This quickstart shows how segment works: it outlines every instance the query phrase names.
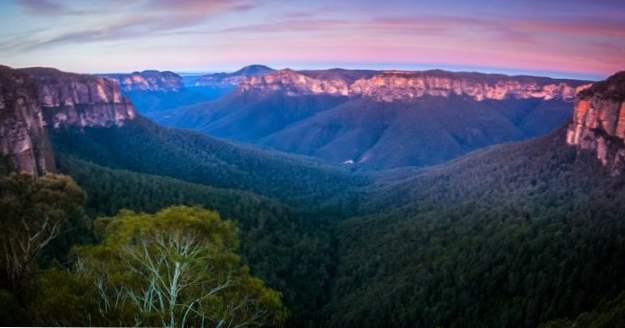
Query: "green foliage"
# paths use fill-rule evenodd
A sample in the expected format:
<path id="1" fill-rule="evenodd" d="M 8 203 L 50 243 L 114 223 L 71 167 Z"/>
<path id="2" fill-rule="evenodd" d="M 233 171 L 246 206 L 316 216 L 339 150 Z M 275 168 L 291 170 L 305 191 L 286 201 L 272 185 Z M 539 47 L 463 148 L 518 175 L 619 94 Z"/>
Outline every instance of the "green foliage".
<path id="1" fill-rule="evenodd" d="M 38 276 L 32 284 L 32 292 L 29 308 L 32 324 L 36 324 L 48 326 L 94 326 L 101 318 L 101 314 L 97 311 L 99 304 L 99 295 L 92 278 L 86 275 L 74 274 L 65 267 L 53 266 Z"/>
<path id="2" fill-rule="evenodd" d="M 353 205 L 350 201 L 350 187 L 365 182 L 362 178 L 349 176 L 348 172 L 324 165 L 313 160 L 221 141 L 201 134 L 188 131 L 161 127 L 143 118 L 138 118 L 121 127 L 113 128 L 87 128 L 83 131 L 72 129 L 54 131 L 52 138 L 57 154 L 70 154 L 82 159 L 112 168 L 129 170 L 142 173 L 160 175 L 219 188 L 225 188 L 249 191 L 270 197 L 274 197 L 293 205 L 305 205 L 308 210 L 329 209 L 333 215 L 344 211 L 343 207 Z"/>
<path id="3" fill-rule="evenodd" d="M 625 205 L 622 194 L 625 178 L 609 176 L 593 156 L 564 145 L 564 130 L 554 135 L 530 142 L 495 147 L 428 170 L 407 172 L 403 180 L 395 174 L 388 182 L 383 175 L 362 204 L 361 216 L 341 222 L 338 233 L 338 266 L 332 298 L 325 310 L 329 317 L 328 326 L 461 327 L 536 327 L 539 323 L 558 318 L 571 317 L 594 308 L 602 298 L 625 290 L 625 220 Z"/>
<path id="4" fill-rule="evenodd" d="M 125 211 L 120 212 L 117 216 L 101 221 L 104 241 L 95 245 L 79 247 L 77 251 L 77 261 L 70 276 L 54 269 L 42 277 L 40 299 L 44 304 L 37 305 L 38 317 L 48 320 L 55 317 L 55 313 L 65 313 L 66 298 L 55 299 L 53 295 L 61 288 L 71 295 L 69 299 L 81 300 L 86 297 L 86 304 L 92 303 L 85 311 L 76 312 L 70 311 L 74 317 L 56 319 L 58 323 L 80 325 L 87 322 L 98 325 L 200 326 L 239 325 L 261 326 L 269 324 L 276 325 L 285 320 L 285 312 L 278 293 L 266 287 L 261 280 L 252 276 L 248 268 L 241 263 L 238 254 L 238 232 L 233 222 L 221 220 L 217 213 L 193 207 L 170 207 L 152 215 Z M 69 303 L 78 310 L 84 305 L 79 301 Z M 74 286 L 82 286 L 87 288 L 77 291 Z"/>
<path id="5" fill-rule="evenodd" d="M 50 174 L 40 178 L 25 174 L 12 174 L 5 177 L 0 177 L 0 238 L 0 250 L 2 254 L 0 261 L 2 287 L 10 290 L 16 293 L 20 293 L 36 267 L 35 259 L 50 242 L 60 234 L 65 223 L 71 217 L 77 215 L 82 208 L 85 196 L 82 190 L 70 177 Z"/>
<path id="6" fill-rule="evenodd" d="M 168 206 L 179 204 L 200 206 L 218 211 L 223 217 L 235 220 L 240 228 L 241 254 L 243 261 L 250 266 L 253 274 L 260 277 L 271 287 L 283 293 L 285 303 L 291 312 L 290 325 L 300 326 L 306 321 L 316 320 L 313 314 L 319 306 L 327 301 L 329 284 L 333 265 L 331 234 L 330 228 L 318 221 L 304 220 L 290 208 L 277 201 L 243 191 L 215 188 L 164 177 L 143 174 L 122 170 L 114 170 L 66 156 L 60 156 L 57 160 L 58 167 L 65 173 L 74 177 L 87 194 L 86 211 L 91 217 L 112 215 L 123 208 L 151 213 Z M 83 236 L 80 231 L 75 231 L 80 234 L 74 237 Z"/>
<path id="7" fill-rule="evenodd" d="M 313 320 L 315 310 L 327 301 L 334 262 L 330 220 L 348 216 L 356 205 L 354 188 L 365 184 L 367 179 L 336 168 L 323 165 L 316 161 L 217 140 L 198 133 L 161 127 L 140 118 L 120 128 L 88 128 L 83 131 L 71 130 L 56 130 L 52 137 L 61 171 L 75 177 L 88 193 L 88 212 L 92 215 L 109 215 L 122 208 L 144 211 L 154 211 L 166 206 L 176 204 L 198 205 L 217 210 L 223 215 L 241 222 L 242 257 L 252 270 L 272 287 L 284 293 L 285 302 L 299 322 Z M 84 165 L 83 159 L 107 167 Z M 265 197 L 277 198 L 280 202 L 270 201 Z"/>
<path id="8" fill-rule="evenodd" d="M 625 293 L 621 293 L 617 298 L 609 301 L 604 301 L 593 311 L 580 314 L 575 320 L 563 319 L 554 320 L 546 323 L 539 326 L 539 328 L 574 328 L 578 327 L 591 328 L 600 328 L 625 327 Z"/>
<path id="9" fill-rule="evenodd" d="M 269 152 L 249 150 L 196 135 L 135 122 L 129 127 L 109 129 L 88 129 L 78 138 L 70 131 L 59 132 L 54 140 L 63 153 L 113 167 L 174 177 L 168 178 L 106 168 L 61 155 L 60 168 L 75 177 L 88 192 L 90 213 L 101 215 L 123 207 L 151 211 L 175 203 L 206 206 L 240 222 L 243 261 L 271 287 L 284 293 L 285 302 L 293 311 L 293 325 L 363 326 L 530 327 L 559 318 L 562 325 L 575 322 L 579 313 L 591 311 L 606 297 L 613 297 L 624 290 L 625 224 L 625 205 L 622 201 L 623 178 L 608 176 L 592 156 L 564 146 L 563 132 L 529 142 L 493 147 L 437 167 L 422 170 L 406 169 L 374 174 L 375 182 L 357 192 L 369 180 L 358 177 L 343 179 L 345 173 L 315 165 L 279 155 L 272 160 Z M 256 192 L 280 199 L 276 201 L 240 190 Z M 354 216 L 344 221 L 323 219 Z M 285 200 L 293 209 L 280 204 Z"/>

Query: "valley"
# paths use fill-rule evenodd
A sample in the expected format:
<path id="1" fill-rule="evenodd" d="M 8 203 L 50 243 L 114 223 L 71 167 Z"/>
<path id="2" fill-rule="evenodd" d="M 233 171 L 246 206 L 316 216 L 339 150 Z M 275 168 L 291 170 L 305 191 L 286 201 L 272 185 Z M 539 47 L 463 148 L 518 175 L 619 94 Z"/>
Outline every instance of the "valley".
<path id="1" fill-rule="evenodd" d="M 217 100 L 167 110 L 142 113 L 131 97 L 134 88 L 107 77 L 73 74 L 50 69 L 2 69 L 2 152 L 12 169 L 33 174 L 60 173 L 71 176 L 86 194 L 84 213 L 90 219 L 112 216 L 124 209 L 153 213 L 172 205 L 203 206 L 237 222 L 240 232 L 242 261 L 271 287 L 279 291 L 289 312 L 288 326 L 414 326 L 480 327 L 486 326 L 533 327 L 561 320 L 574 322 L 581 313 L 594 311 L 595 318 L 615 309 L 597 307 L 615 299 L 625 290 L 622 239 L 625 227 L 619 219 L 625 214 L 622 199 L 623 178 L 622 72 L 589 88 L 583 82 L 572 82 L 579 94 L 575 101 L 564 86 L 548 95 L 543 91 L 476 101 L 480 94 L 421 95 L 413 99 L 371 101 L 365 97 L 321 92 L 294 94 L 270 91 L 245 91 L 245 82 Z M 174 111 L 187 113 L 196 107 L 205 119 L 224 122 L 229 116 L 239 131 L 224 127 L 232 135 L 212 137 L 210 133 L 162 126 L 148 118 Z M 356 151 L 345 145 L 326 148 L 327 156 L 313 146 L 324 142 L 322 126 L 350 122 L 352 131 L 340 137 L 357 143 Z M 61 259 L 72 244 L 94 243 L 87 222 L 55 243 L 55 251 L 45 257 Z M 153 81 L 140 79 L 141 92 L 178 92 L 183 86 L 178 78 Z M 343 163 L 337 152 L 355 158 L 369 153 L 375 165 L 358 167 Z M 376 72 L 322 73 L 350 77 L 353 81 Z M 278 147 L 269 145 L 271 141 L 298 141 Z M 460 139 L 467 127 L 477 131 Z M 448 139 L 463 147 L 454 148 Z"/>
<path id="2" fill-rule="evenodd" d="M 625 0 L 492 1 L 443 0 L 435 1 L 106 0 L 1 0 L 0 5 L 0 327 L 419 328 L 625 328 Z"/>
<path id="3" fill-rule="evenodd" d="M 420 72 L 398 71 L 371 71 L 334 69 L 323 71 L 295 71 L 287 70 L 267 71 L 266 75 L 237 76 L 237 89 L 219 99 L 146 114 L 157 122 L 169 126 L 196 130 L 220 138 L 255 144 L 285 152 L 316 157 L 329 164 L 346 166 L 352 169 L 377 170 L 408 166 L 426 166 L 438 164 L 492 144 L 523 140 L 543 135 L 563 125 L 570 117 L 571 105 L 576 93 L 589 86 L 588 81 L 560 80 L 524 76 L 510 77 L 501 75 L 472 73 L 455 73 L 437 70 Z"/>

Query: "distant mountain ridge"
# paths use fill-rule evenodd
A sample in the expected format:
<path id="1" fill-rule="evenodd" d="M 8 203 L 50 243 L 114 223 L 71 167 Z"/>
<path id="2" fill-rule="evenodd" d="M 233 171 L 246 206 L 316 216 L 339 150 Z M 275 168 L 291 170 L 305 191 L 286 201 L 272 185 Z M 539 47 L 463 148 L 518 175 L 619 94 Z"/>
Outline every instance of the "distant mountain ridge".
<path id="1" fill-rule="evenodd" d="M 510 76 L 495 74 L 452 72 L 440 70 L 418 71 L 353 71 L 336 69 L 325 71 L 295 71 L 286 69 L 259 76 L 253 76 L 243 81 L 240 85 L 242 90 L 276 91 L 281 90 L 293 95 L 312 94 L 326 94 L 348 96 L 360 96 L 371 97 L 378 101 L 390 102 L 396 100 L 407 100 L 427 96 L 437 96 L 448 97 L 453 95 L 470 97 L 477 101 L 488 99 L 501 100 L 509 98 L 520 99 L 540 98 L 547 100 L 554 99 L 573 100 L 578 92 L 590 86 L 589 82 L 582 81 L 525 76 Z"/>
<path id="2" fill-rule="evenodd" d="M 145 70 L 141 72 L 139 72 L 112 74 L 100 74 L 99 76 L 105 77 L 117 81 L 123 91 L 178 91 L 184 88 L 182 77 L 175 73 L 170 71 Z"/>
<path id="3" fill-rule="evenodd" d="M 230 87 L 237 86 L 248 78 L 255 76 L 260 76 L 274 72 L 274 69 L 263 65 L 249 65 L 231 73 L 216 73 L 203 75 L 194 81 L 193 86 L 198 87 Z"/>
<path id="4" fill-rule="evenodd" d="M 473 73 L 459 73 L 436 70 L 418 72 L 400 71 L 347 70 L 341 69 L 296 71 L 286 69 L 245 78 L 241 81 L 237 90 L 220 99 L 159 113 L 151 117 L 164 125 L 195 129 L 217 137 L 259 144 L 280 150 L 317 157 L 334 164 L 344 164 L 362 168 L 382 169 L 403 166 L 424 166 L 437 164 L 491 144 L 527 139 L 544 134 L 565 124 L 569 120 L 575 95 L 591 85 L 588 81 L 582 81 L 539 77 Z"/>
<path id="5" fill-rule="evenodd" d="M 231 92 L 234 87 L 230 85 L 226 86 L 200 86 L 196 87 L 192 85 L 183 77 L 173 72 L 169 71 L 146 70 L 141 72 L 110 74 L 101 74 L 100 76 L 115 81 L 119 84 L 123 94 L 130 99 L 140 113 L 148 115 L 153 112 L 213 100 Z"/>

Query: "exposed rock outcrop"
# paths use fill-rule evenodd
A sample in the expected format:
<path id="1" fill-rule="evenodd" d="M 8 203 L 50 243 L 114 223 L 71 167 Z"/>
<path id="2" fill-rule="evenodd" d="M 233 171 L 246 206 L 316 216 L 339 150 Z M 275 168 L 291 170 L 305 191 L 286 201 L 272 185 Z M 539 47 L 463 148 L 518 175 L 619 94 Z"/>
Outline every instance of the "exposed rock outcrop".
<path id="1" fill-rule="evenodd" d="M 31 76 L 37 83 L 40 103 L 43 109 L 45 123 L 53 128 L 66 127 L 97 127 L 122 126 L 127 120 L 136 118 L 136 112 L 131 102 L 121 94 L 119 86 L 115 81 L 106 78 L 89 75 L 68 73 L 49 68 L 28 68 L 20 70 Z"/>
<path id="2" fill-rule="evenodd" d="M 123 91 L 154 91 L 173 92 L 178 91 L 184 88 L 183 80 L 182 77 L 177 74 L 170 71 L 165 71 L 147 70 L 140 72 L 135 72 L 128 74 L 104 74 L 99 76 L 108 78 L 117 81 Z"/>
<path id="3" fill-rule="evenodd" d="M 23 72 L 4 66 L 0 66 L 0 152 L 8 158 L 14 168 L 20 171 L 32 174 L 43 174 L 54 169 L 54 161 L 48 140 L 38 95 L 38 86 L 28 75 Z"/>
<path id="4" fill-rule="evenodd" d="M 120 92 L 119 85 L 114 81 L 100 77 L 62 72 L 52 68 L 38 68 L 16 69 L 0 66 L 0 152 L 7 156 L 16 170 L 33 174 L 43 174 L 54 170 L 53 153 L 47 135 L 47 129 L 67 127 L 75 128 L 121 126 L 128 120 L 134 119 L 137 115 L 133 106 Z"/>
<path id="5" fill-rule="evenodd" d="M 597 83 L 580 94 L 576 102 L 574 115 L 567 132 L 567 143 L 576 146 L 580 149 L 595 151 L 599 161 L 610 169 L 612 174 L 616 175 L 621 174 L 625 166 L 625 70 L 612 76 L 605 81 Z"/>
<path id="6" fill-rule="evenodd" d="M 193 85 L 197 87 L 213 87 L 220 88 L 233 87 L 237 86 L 248 78 L 254 76 L 260 76 L 268 74 L 275 71 L 271 68 L 263 65 L 250 65 L 232 73 L 218 73 L 203 75 L 195 81 Z"/>
<path id="7" fill-rule="evenodd" d="M 554 99 L 573 100 L 577 93 L 590 86 L 589 82 L 522 76 L 510 76 L 491 74 L 469 73 L 455 73 L 437 70 L 419 72 L 401 71 L 384 71 L 373 74 L 372 71 L 355 71 L 362 72 L 360 78 L 353 79 L 353 73 L 350 77 L 339 74 L 322 74 L 309 71 L 298 72 L 286 69 L 278 71 L 265 75 L 251 77 L 240 83 L 241 90 L 271 91 L 282 90 L 291 95 L 312 94 L 327 94 L 347 96 L 361 96 L 370 97 L 379 101 L 390 102 L 396 100 L 408 100 L 428 96 L 436 96 L 447 97 L 453 95 L 470 97 L 478 101 L 487 99 L 500 100 L 509 98 L 516 99 L 540 98 L 546 100 Z"/>

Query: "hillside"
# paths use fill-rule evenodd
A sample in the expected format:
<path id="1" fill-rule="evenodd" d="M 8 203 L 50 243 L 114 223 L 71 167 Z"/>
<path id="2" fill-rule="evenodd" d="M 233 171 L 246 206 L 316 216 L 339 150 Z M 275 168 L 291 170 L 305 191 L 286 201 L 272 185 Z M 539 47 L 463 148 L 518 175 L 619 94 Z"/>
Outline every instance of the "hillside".
<path id="1" fill-rule="evenodd" d="M 63 155 L 56 158 L 62 173 L 72 176 L 87 194 L 86 212 L 92 217 L 112 216 L 122 209 L 127 209 L 152 213 L 168 206 L 181 204 L 201 206 L 205 208 L 218 211 L 223 217 L 237 221 L 241 234 L 241 249 L 244 260 L 251 268 L 253 272 L 261 277 L 272 287 L 283 293 L 287 305 L 293 313 L 292 319 L 294 322 L 310 320 L 320 303 L 327 301 L 327 286 L 327 278 L 331 269 L 330 259 L 327 255 L 330 251 L 330 234 L 321 222 L 310 222 L 297 215 L 293 209 L 279 202 L 247 192 L 228 189 L 221 189 L 182 181 L 156 175 L 141 174 L 125 170 L 115 170 Z"/>
<path id="2" fill-rule="evenodd" d="M 441 98 L 427 97 L 415 102 L 395 102 L 388 104 L 368 101 L 364 99 L 350 101 L 259 140 L 260 144 L 285 151 L 319 157 L 333 163 L 353 163 L 358 167 L 377 169 L 392 168 L 409 165 L 426 166 L 440 163 L 489 145 L 527 139 L 544 134 L 568 119 L 571 111 L 569 104 L 556 101 L 519 101 L 515 100 L 474 102 L 460 97 Z"/>
<path id="3" fill-rule="evenodd" d="M 353 186 L 367 182 L 364 178 L 351 175 L 346 171 L 327 166 L 313 160 L 221 141 L 195 132 L 161 127 L 144 118 L 140 117 L 129 122 L 122 127 L 112 128 L 57 129 L 51 135 L 54 148 L 58 154 L 67 154 L 113 168 L 125 169 L 137 172 L 167 176 L 190 182 L 221 188 L 236 189 L 255 192 L 270 197 L 277 198 L 291 204 L 305 204 L 318 209 L 326 206 L 338 215 L 351 206 L 349 189 Z"/>
<path id="4" fill-rule="evenodd" d="M 547 327 L 612 327 L 623 321 L 622 294 L 625 289 L 623 258 L 625 254 L 625 205 L 623 191 L 625 184 L 621 155 L 624 149 L 622 92 L 625 82 L 621 72 L 580 94 L 576 102 L 573 117 L 568 125 L 549 135 L 529 141 L 489 147 L 441 165 L 421 170 L 407 169 L 378 173 L 361 200 L 359 214 L 339 224 L 337 271 L 331 300 L 325 309 L 329 326 L 377 327 L 383 325 L 398 327 L 535 327 L 542 323 Z M 375 298 L 376 304 L 364 301 Z"/>
<path id="5" fill-rule="evenodd" d="M 341 222 L 338 232 L 338 267 L 332 300 L 326 308 L 329 318 L 328 325 L 371 327 L 386 325 L 398 327 L 418 326 L 477 327 L 534 327 L 542 322 L 564 317 L 576 317 L 579 313 L 592 310 L 603 297 L 614 297 L 625 288 L 625 283 L 621 278 L 625 271 L 623 264 L 625 224 L 621 219 L 625 214 L 622 192 L 625 181 L 622 177 L 613 177 L 589 151 L 580 152 L 565 143 L 565 130 L 561 129 L 556 133 L 533 141 L 492 147 L 440 166 L 405 175 L 380 176 L 362 203 L 361 216 Z M 365 301 L 376 298 L 375 304 Z"/>

